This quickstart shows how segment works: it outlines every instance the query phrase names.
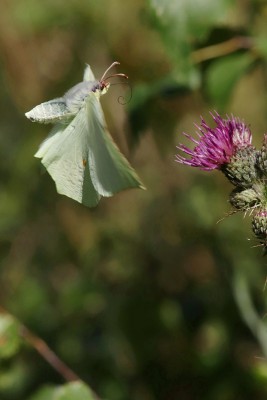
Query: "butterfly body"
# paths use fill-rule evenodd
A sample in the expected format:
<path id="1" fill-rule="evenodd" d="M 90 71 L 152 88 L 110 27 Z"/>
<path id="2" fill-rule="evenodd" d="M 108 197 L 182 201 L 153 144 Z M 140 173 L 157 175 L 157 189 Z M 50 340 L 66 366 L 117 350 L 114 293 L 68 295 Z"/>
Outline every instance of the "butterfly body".
<path id="1" fill-rule="evenodd" d="M 88 64 L 84 74 L 84 80 L 73 87 L 61 97 L 38 105 L 25 115 L 31 120 L 42 123 L 51 123 L 55 124 L 49 136 L 41 145 L 35 156 L 41 158 L 42 162 L 56 183 L 57 191 L 87 206 L 91 207 L 96 206 L 102 196 L 109 197 L 122 190 L 135 187 L 144 188 L 143 184 L 129 163 L 119 150 L 108 131 L 99 98 L 108 90 L 110 84 L 103 79 L 96 81 Z M 121 73 L 116 75 L 123 76 Z"/>
<path id="2" fill-rule="evenodd" d="M 73 87 L 63 96 L 67 109 L 72 113 L 77 113 L 84 104 L 89 94 L 93 93 L 97 96 L 103 95 L 102 91 L 107 91 L 108 84 L 103 84 L 98 81 L 84 81 L 77 84 Z"/>

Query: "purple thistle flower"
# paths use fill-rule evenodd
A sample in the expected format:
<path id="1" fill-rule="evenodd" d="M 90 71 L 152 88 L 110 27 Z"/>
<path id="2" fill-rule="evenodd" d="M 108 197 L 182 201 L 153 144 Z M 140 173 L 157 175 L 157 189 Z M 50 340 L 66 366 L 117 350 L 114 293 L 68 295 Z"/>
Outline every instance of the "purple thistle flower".
<path id="1" fill-rule="evenodd" d="M 186 146 L 182 144 L 176 147 L 186 154 L 190 156 L 190 159 L 177 154 L 176 157 L 176 161 L 182 164 L 188 165 L 199 168 L 203 170 L 210 170 L 219 169 L 230 162 L 231 158 L 240 148 L 249 146 L 251 145 L 252 137 L 250 129 L 242 122 L 238 118 L 230 117 L 232 118 L 222 119 L 218 113 L 212 114 L 211 115 L 217 126 L 213 128 L 209 127 L 202 117 L 200 126 L 196 125 L 198 138 L 196 139 L 190 135 L 183 133 L 186 137 L 196 144 L 195 148 L 191 150 Z"/>

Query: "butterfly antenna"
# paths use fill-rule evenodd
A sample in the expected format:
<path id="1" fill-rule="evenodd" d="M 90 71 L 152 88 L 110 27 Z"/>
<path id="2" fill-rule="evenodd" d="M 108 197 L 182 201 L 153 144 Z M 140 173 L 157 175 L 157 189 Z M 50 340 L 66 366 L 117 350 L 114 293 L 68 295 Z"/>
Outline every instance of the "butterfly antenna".
<path id="1" fill-rule="evenodd" d="M 118 77 L 124 78 L 124 79 L 128 80 L 128 76 L 126 74 L 122 73 L 117 73 L 106 76 L 108 72 L 111 69 L 115 66 L 118 65 L 120 65 L 120 63 L 116 61 L 117 62 L 113 62 L 106 70 L 100 80 L 100 82 L 104 82 L 111 78 Z M 131 99 L 132 97 L 132 89 L 130 85 L 129 85 L 130 87 L 131 92 L 130 95 L 130 99 L 126 101 L 125 102 L 125 98 L 123 96 L 119 96 L 118 98 L 118 102 L 123 105 L 127 104 Z M 118 83 L 114 83 L 111 85 L 120 84 Z M 123 83 L 130 84 L 127 82 L 120 82 Z"/>
<path id="2" fill-rule="evenodd" d="M 128 76 L 126 74 L 120 73 L 116 73 L 118 74 L 114 74 L 110 75 L 107 77 L 101 80 L 104 81 L 105 81 L 113 77 L 121 77 L 127 79 L 128 79 Z"/>
<path id="3" fill-rule="evenodd" d="M 123 82 L 129 85 L 130 91 L 130 96 L 128 100 L 127 99 L 126 101 L 124 96 L 119 96 L 118 99 L 118 103 L 123 105 L 124 106 L 126 105 L 124 104 L 130 103 L 131 100 L 133 96 L 133 91 L 132 86 L 127 82 Z"/>
<path id="4" fill-rule="evenodd" d="M 119 96 L 118 99 L 118 103 L 122 105 L 125 105 L 131 101 L 132 97 L 132 87 L 129 82 L 115 82 L 117 83 L 112 83 L 110 84 L 111 86 L 121 84 L 119 85 L 124 84 L 125 84 L 129 86 L 130 91 L 130 95 L 128 101 L 127 99 L 126 101 L 124 96 Z"/>
<path id="5" fill-rule="evenodd" d="M 119 65 L 121 63 L 117 62 L 113 62 L 106 70 L 103 75 L 101 79 L 99 80 L 102 81 L 103 81 L 108 71 L 114 67 L 115 65 Z"/>

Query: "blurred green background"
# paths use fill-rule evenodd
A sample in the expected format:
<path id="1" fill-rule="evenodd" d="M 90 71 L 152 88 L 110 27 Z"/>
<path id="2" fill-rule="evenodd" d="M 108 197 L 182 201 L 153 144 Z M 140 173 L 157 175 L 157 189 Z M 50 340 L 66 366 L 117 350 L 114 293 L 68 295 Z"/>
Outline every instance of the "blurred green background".
<path id="1" fill-rule="evenodd" d="M 0 304 L 48 344 L 63 361 L 104 400 L 239 400 L 267 398 L 267 333 L 265 322 L 267 292 L 264 286 L 267 273 L 266 261 L 251 232 L 249 215 L 235 214 L 218 222 L 231 210 L 228 195 L 232 188 L 219 172 L 206 173 L 175 163 L 176 145 L 183 141 L 182 132 L 194 133 L 200 114 L 210 121 L 209 110 L 216 110 L 223 115 L 235 115 L 245 120 L 252 130 L 255 144 L 260 144 L 267 127 L 267 28 L 267 2 L 262 0 L 233 1 L 229 0 L 127 0 L 44 0 L 0 0 L 0 111 L 0 271 L 1 275 Z M 54 182 L 33 155 L 51 127 L 32 123 L 23 114 L 39 103 L 59 96 L 82 79 L 85 62 L 90 64 L 96 76 L 100 77 L 113 60 L 122 63 L 117 70 L 128 75 L 132 91 L 125 85 L 114 85 L 101 100 L 110 132 L 147 187 L 147 191 L 130 190 L 101 201 L 97 209 L 88 209 L 56 193 Z M 20 330 L 9 325 L 3 315 L 0 319 L 0 400 L 53 400 L 49 387 L 64 385 L 64 380 L 20 335 Z M 125 106 L 119 105 L 118 98 L 122 95 L 131 101 Z M 64 399 L 79 399 L 70 395 Z"/>

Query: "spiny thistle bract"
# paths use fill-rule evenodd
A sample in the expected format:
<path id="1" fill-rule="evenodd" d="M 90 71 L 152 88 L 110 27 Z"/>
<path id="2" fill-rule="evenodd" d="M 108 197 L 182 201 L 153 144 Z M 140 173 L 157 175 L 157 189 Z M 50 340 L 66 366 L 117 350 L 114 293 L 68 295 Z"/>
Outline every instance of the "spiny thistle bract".
<path id="1" fill-rule="evenodd" d="M 210 171 L 216 169 L 220 170 L 235 187 L 230 195 L 230 203 L 236 210 L 245 212 L 249 211 L 253 214 L 252 227 L 253 232 L 264 248 L 264 254 L 267 254 L 267 134 L 265 134 L 262 147 L 258 151 L 252 144 L 252 135 L 250 130 L 243 121 L 233 116 L 224 119 L 217 113 L 211 114 L 216 126 L 211 128 L 202 117 L 200 125 L 195 125 L 197 129 L 196 134 L 196 138 L 184 132 L 183 135 L 196 145 L 192 150 L 183 144 L 179 144 L 177 147 L 183 155 L 180 153 L 176 155 L 176 162 L 198 168 L 202 170 Z"/>

